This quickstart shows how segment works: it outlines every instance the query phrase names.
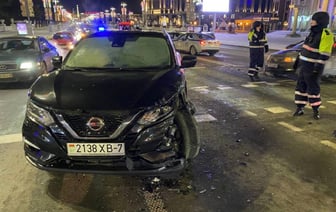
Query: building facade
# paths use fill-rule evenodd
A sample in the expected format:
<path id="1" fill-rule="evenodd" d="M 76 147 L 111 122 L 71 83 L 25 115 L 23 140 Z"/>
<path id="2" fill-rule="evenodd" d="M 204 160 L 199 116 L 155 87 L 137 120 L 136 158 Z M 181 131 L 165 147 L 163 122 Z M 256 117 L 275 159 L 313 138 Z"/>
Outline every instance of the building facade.
<path id="1" fill-rule="evenodd" d="M 175 26 L 184 26 L 194 21 L 195 19 L 195 0 L 143 0 L 141 6 L 142 6 L 143 20 L 145 25 L 152 26 L 168 25 Z"/>

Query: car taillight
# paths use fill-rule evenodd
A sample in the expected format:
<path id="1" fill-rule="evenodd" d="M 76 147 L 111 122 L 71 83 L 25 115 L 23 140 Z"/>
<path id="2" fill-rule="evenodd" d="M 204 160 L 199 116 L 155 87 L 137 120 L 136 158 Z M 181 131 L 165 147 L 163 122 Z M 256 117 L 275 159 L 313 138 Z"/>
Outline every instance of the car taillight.
<path id="1" fill-rule="evenodd" d="M 200 43 L 200 45 L 204 46 L 205 44 L 206 46 L 206 41 L 205 40 L 201 40 Z"/>

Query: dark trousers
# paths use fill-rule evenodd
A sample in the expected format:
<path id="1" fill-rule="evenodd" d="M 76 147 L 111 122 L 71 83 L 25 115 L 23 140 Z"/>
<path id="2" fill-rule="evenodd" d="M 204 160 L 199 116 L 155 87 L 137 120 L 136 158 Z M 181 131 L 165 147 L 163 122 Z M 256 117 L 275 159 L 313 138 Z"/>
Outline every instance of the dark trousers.
<path id="1" fill-rule="evenodd" d="M 299 65 L 297 70 L 299 74 L 295 91 L 295 104 L 299 106 L 300 107 L 302 107 L 308 104 L 314 108 L 314 109 L 318 109 L 318 108 L 321 104 L 322 103 L 320 93 L 320 80 L 322 73 L 313 73 L 314 63 L 304 61 L 300 60 Z"/>
<path id="2" fill-rule="evenodd" d="M 249 76 L 254 76 L 258 75 L 258 73 L 262 68 L 264 64 L 264 46 L 259 46 L 258 48 L 254 47 L 250 47 L 250 61 L 248 73 Z"/>

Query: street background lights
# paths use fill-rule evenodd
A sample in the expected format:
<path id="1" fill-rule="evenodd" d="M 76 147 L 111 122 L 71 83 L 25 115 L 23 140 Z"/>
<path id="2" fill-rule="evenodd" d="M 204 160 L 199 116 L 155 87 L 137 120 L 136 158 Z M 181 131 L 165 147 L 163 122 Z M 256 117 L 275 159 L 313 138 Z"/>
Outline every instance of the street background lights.
<path id="1" fill-rule="evenodd" d="M 125 2 L 121 2 L 121 7 L 122 21 L 126 21 L 127 13 L 127 7 L 126 9 L 127 4 Z"/>

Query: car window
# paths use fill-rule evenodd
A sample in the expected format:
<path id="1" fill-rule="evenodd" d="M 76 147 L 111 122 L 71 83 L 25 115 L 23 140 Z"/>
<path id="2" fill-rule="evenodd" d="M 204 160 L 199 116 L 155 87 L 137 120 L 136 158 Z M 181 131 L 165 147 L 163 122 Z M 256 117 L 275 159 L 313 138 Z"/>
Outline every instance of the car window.
<path id="1" fill-rule="evenodd" d="M 53 39 L 71 39 L 72 38 L 71 34 L 67 33 L 57 33 L 53 35 Z"/>
<path id="2" fill-rule="evenodd" d="M 214 40 L 215 38 L 213 36 L 205 34 L 198 34 L 198 37 L 203 40 Z"/>
<path id="3" fill-rule="evenodd" d="M 0 50 L 24 50 L 35 49 L 35 47 L 33 39 L 26 39 L 15 38 L 11 39 L 0 39 Z"/>
<path id="4" fill-rule="evenodd" d="M 135 35 L 127 35 L 123 34 L 118 36 L 108 37 L 94 37 L 83 40 L 76 47 L 69 55 L 64 64 L 69 67 L 94 68 L 119 68 L 123 69 L 132 68 L 141 68 L 162 67 L 171 66 L 170 52 L 165 39 L 158 37 L 151 37 Z"/>

